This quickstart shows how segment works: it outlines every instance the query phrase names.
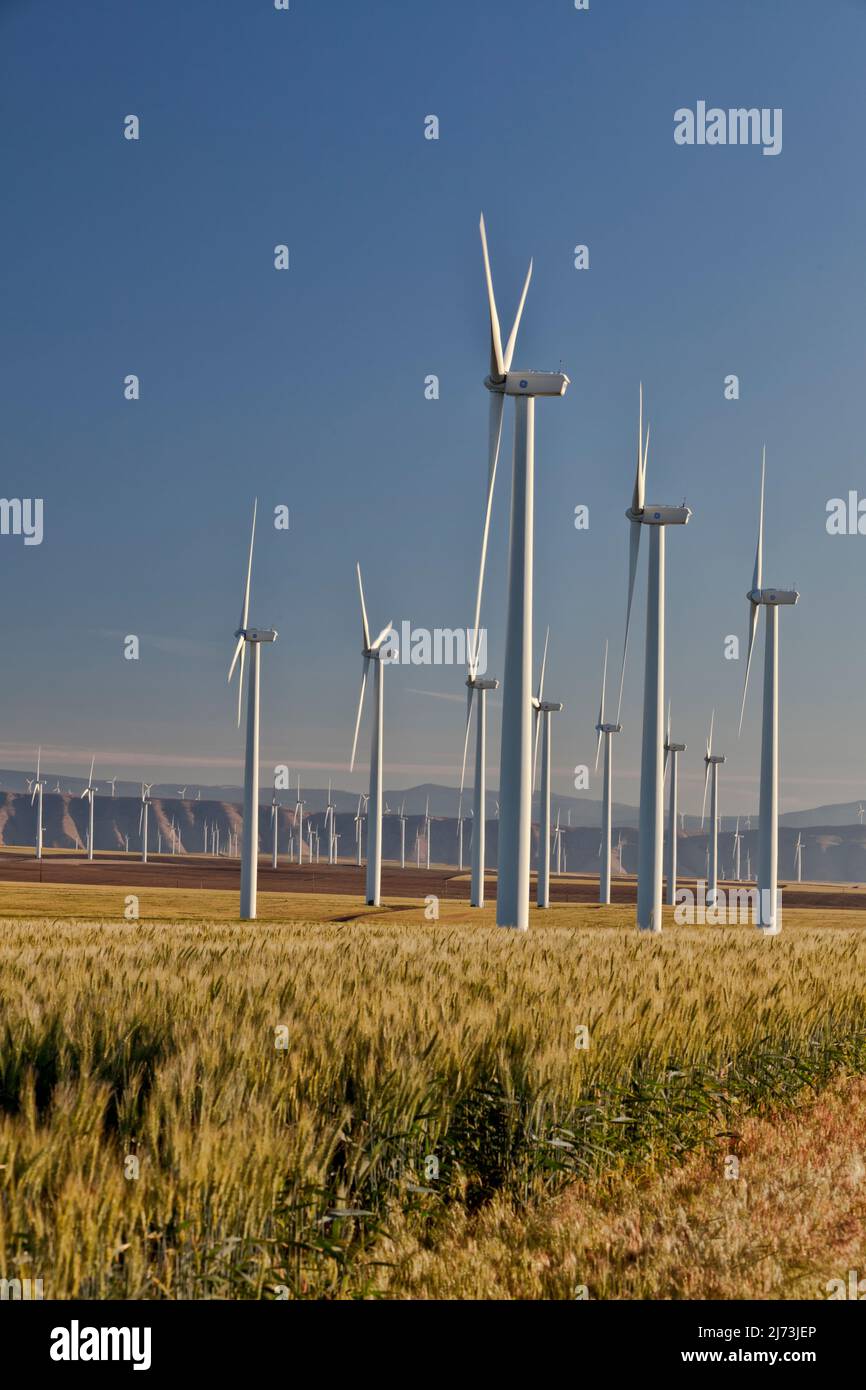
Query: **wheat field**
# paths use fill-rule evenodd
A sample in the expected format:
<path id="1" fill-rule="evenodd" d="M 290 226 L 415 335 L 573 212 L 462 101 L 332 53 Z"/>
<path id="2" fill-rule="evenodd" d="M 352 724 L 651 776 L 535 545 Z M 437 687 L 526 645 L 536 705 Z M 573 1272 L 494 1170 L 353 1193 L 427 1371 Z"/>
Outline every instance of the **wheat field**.
<path id="1" fill-rule="evenodd" d="M 469 1224 L 496 1206 L 529 1213 L 578 1182 L 584 1189 L 668 1173 L 719 1135 L 737 1135 L 746 1119 L 782 1111 L 846 1075 L 866 1072 L 866 930 L 796 925 L 770 940 L 749 928 L 680 928 L 654 938 L 598 925 L 598 914 L 574 907 L 523 937 L 480 925 L 412 921 L 202 923 L 4 921 L 0 937 L 0 1277 L 41 1277 L 46 1297 L 129 1298 L 418 1297 L 407 1251 L 432 1250 L 457 1218 Z M 470 1292 L 439 1281 L 450 1297 Z"/>

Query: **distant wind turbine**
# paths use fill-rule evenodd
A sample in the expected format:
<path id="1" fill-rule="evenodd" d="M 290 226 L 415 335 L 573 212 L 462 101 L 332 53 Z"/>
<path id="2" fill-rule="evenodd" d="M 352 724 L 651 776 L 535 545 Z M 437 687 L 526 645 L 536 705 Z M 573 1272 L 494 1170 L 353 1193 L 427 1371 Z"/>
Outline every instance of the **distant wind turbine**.
<path id="1" fill-rule="evenodd" d="M 645 487 L 650 428 L 643 439 L 643 390 L 641 385 L 637 467 L 631 507 L 626 514 L 630 524 L 629 584 L 618 715 L 621 704 L 630 621 L 642 526 L 650 527 L 649 576 L 648 580 L 638 854 L 637 921 L 639 929 L 657 933 L 662 927 L 663 820 L 663 756 L 665 576 L 665 528 L 671 525 L 684 526 L 692 515 L 690 508 L 645 504 Z"/>
<path id="2" fill-rule="evenodd" d="M 251 580 L 257 505 L 255 501 L 247 569 L 239 626 L 235 633 L 237 641 L 228 675 L 229 682 L 239 662 L 238 703 L 238 728 L 241 720 L 244 669 L 247 645 L 251 646 L 247 695 L 247 720 L 244 788 L 243 850 L 241 870 L 240 916 L 244 920 L 254 919 L 257 914 L 257 891 L 259 820 L 259 728 L 260 656 L 262 643 L 273 643 L 278 635 L 275 629 L 250 628 L 248 624 Z"/>
<path id="3" fill-rule="evenodd" d="M 765 469 L 766 453 L 764 448 L 762 460 L 758 535 L 752 586 L 748 594 L 750 626 L 747 662 L 740 719 L 741 730 L 755 637 L 761 608 L 765 609 L 765 652 L 759 805 L 758 924 L 763 930 L 775 933 L 778 929 L 776 910 L 778 875 L 778 785 L 779 763 L 778 736 L 778 610 L 780 606 L 794 606 L 800 597 L 797 591 L 764 587 L 762 576 Z"/>
<path id="4" fill-rule="evenodd" d="M 597 772 L 602 740 L 604 745 L 601 858 L 599 892 L 599 901 L 603 904 L 611 904 L 611 844 L 612 822 L 612 736 L 621 731 L 621 723 L 605 723 L 604 713 L 608 651 L 608 642 L 605 640 L 602 687 L 598 719 L 596 724 L 597 740 L 595 768 Z"/>
<path id="5" fill-rule="evenodd" d="M 713 709 L 706 746 L 705 763 L 705 780 L 701 822 L 701 829 L 703 829 L 706 813 L 706 802 L 708 782 L 711 786 L 711 830 L 708 844 L 709 854 L 709 866 L 707 904 L 712 907 L 716 904 L 718 893 L 718 867 L 719 863 L 718 844 L 719 822 L 718 779 L 719 768 L 725 761 L 725 756 L 712 753 L 714 714 Z"/>
<path id="6" fill-rule="evenodd" d="M 139 833 L 141 837 L 142 849 L 142 863 L 148 863 L 148 824 L 151 788 L 153 784 L 141 783 L 141 808 L 139 826 Z"/>
<path id="7" fill-rule="evenodd" d="M 370 765 L 370 788 L 368 809 L 366 894 L 367 905 L 380 905 L 381 889 L 383 775 L 383 674 L 382 646 L 393 630 L 390 620 L 371 643 L 360 567 L 359 563 L 356 567 L 360 601 L 362 626 L 362 652 L 363 664 L 359 698 L 350 763 L 350 772 L 354 767 L 358 736 L 363 709 L 369 664 L 374 663 L 374 700 Z"/>
<path id="8" fill-rule="evenodd" d="M 551 740 L 550 717 L 552 713 L 562 711 L 563 703 L 543 700 L 543 693 L 549 635 L 549 627 L 546 634 L 537 693 L 532 702 L 535 713 L 535 744 L 532 782 L 533 792 L 535 786 L 538 755 L 538 736 L 540 730 L 542 736 L 540 818 L 537 876 L 537 907 L 547 909 L 550 904 L 551 785 Z"/>
<path id="9" fill-rule="evenodd" d="M 795 869 L 798 883 L 802 881 L 802 865 L 803 845 L 802 834 L 798 833 L 797 840 L 795 844 Z"/>
<path id="10" fill-rule="evenodd" d="M 676 900 L 677 878 L 677 811 L 678 789 L 678 755 L 686 750 L 687 744 L 673 742 L 671 736 L 671 705 L 669 701 L 668 707 L 667 732 L 665 742 L 665 767 L 670 762 L 670 770 L 671 776 L 669 793 L 667 885 L 667 903 L 674 906 Z"/>
<path id="11" fill-rule="evenodd" d="M 87 858 L 92 861 L 94 857 L 94 801 L 96 789 L 93 785 L 93 774 L 95 759 L 95 754 L 92 759 L 90 772 L 87 787 L 81 792 L 81 798 L 88 801 L 88 825 Z"/>
<path id="12" fill-rule="evenodd" d="M 36 837 L 36 859 L 41 860 L 43 856 L 43 790 L 45 786 L 45 780 L 40 776 L 41 760 L 41 745 L 37 753 L 37 765 L 35 781 L 27 780 L 32 787 L 31 807 L 35 799 L 38 801 L 37 812 Z"/>

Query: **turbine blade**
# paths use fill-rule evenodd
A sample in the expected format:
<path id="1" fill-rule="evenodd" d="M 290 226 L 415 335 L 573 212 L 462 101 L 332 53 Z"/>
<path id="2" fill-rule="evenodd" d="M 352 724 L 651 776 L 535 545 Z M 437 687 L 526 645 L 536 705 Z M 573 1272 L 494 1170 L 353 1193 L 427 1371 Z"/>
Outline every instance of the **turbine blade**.
<path id="1" fill-rule="evenodd" d="M 496 473 L 501 443 L 505 398 L 503 393 L 490 392 L 488 472 L 487 494 L 475 610 L 473 633 L 469 657 L 469 674 L 474 677 L 477 670 L 477 651 L 482 597 Z"/>
<path id="2" fill-rule="evenodd" d="M 517 334 L 533 271 L 533 262 L 531 259 L 515 318 L 505 349 L 503 361 L 504 368 L 507 373 L 510 369 L 516 342 Z"/>
<path id="3" fill-rule="evenodd" d="M 714 708 L 711 714 L 711 720 L 709 732 L 706 745 L 708 758 L 712 753 L 712 743 L 714 724 Z"/>
<path id="4" fill-rule="evenodd" d="M 249 607 L 253 553 L 256 523 L 257 507 L 257 497 L 254 502 L 252 526 L 246 580 L 240 625 L 241 630 L 245 630 L 247 626 Z"/>
<path id="5" fill-rule="evenodd" d="M 370 649 L 372 651 L 377 651 L 387 637 L 393 630 L 393 623 L 390 621 L 381 631 L 377 636 Z"/>
<path id="6" fill-rule="evenodd" d="M 537 699 L 540 703 L 543 697 L 543 691 L 550 629 L 548 625 L 546 632 L 542 661 L 540 671 Z"/>
<path id="7" fill-rule="evenodd" d="M 350 764 L 350 771 L 354 769 L 354 764 L 359 730 L 362 713 L 369 663 L 369 658 L 365 656 L 363 662 L 362 674 L 358 707 L 356 719 Z"/>
<path id="8" fill-rule="evenodd" d="M 705 779 L 701 821 L 701 829 L 703 829 L 704 825 L 706 810 L 706 802 L 710 769 L 710 765 L 707 761 L 705 764 Z"/>
<path id="9" fill-rule="evenodd" d="M 751 663 L 757 626 L 760 612 L 760 607 L 756 604 L 750 604 L 750 626 L 747 659 L 738 732 L 738 738 L 741 733 L 745 707 Z"/>
<path id="10" fill-rule="evenodd" d="M 502 349 L 500 327 L 497 312 L 490 265 L 484 217 L 482 212 L 480 219 L 480 231 L 489 307 L 491 338 L 491 363 L 490 372 L 491 376 L 504 376 L 506 372 Z"/>
<path id="11" fill-rule="evenodd" d="M 245 644 L 245 639 L 242 635 L 238 639 L 228 673 L 227 682 L 230 683 L 236 664 Z"/>
<path id="12" fill-rule="evenodd" d="M 626 620 L 619 692 L 616 723 L 620 723 L 621 705 L 623 693 L 624 679 L 632 607 L 641 537 L 641 523 L 637 521 L 631 521 L 630 527 L 629 577 Z"/>
<path id="13" fill-rule="evenodd" d="M 606 672 L 608 657 L 608 642 L 606 639 L 605 644 L 603 664 L 603 677 L 600 702 L 599 710 L 598 723 L 600 725 L 604 723 L 604 711 L 606 684 Z"/>
<path id="14" fill-rule="evenodd" d="M 237 724 L 240 728 L 241 721 L 243 694 L 245 659 L 246 643 L 244 639 L 240 656 L 238 690 L 238 707 Z"/>
<path id="15" fill-rule="evenodd" d="M 37 767 L 36 780 L 38 781 L 40 776 L 41 756 L 41 745 L 38 749 L 37 758 Z"/>
<path id="16" fill-rule="evenodd" d="M 370 641 L 369 628 L 364 596 L 360 566 L 357 562 L 356 567 L 360 599 L 362 622 L 362 632 L 364 647 L 364 651 L 369 650 L 370 646 Z"/>
<path id="17" fill-rule="evenodd" d="M 639 393 L 639 415 L 638 450 L 635 482 L 632 501 L 632 513 L 639 514 L 644 510 L 645 490 L 645 473 L 646 457 L 644 449 L 643 416 L 643 386 L 640 382 Z"/>
<path id="18" fill-rule="evenodd" d="M 760 589 L 762 585 L 762 562 L 763 540 L 765 472 L 766 452 L 765 446 L 762 452 L 762 463 L 759 514 L 759 523 L 753 579 L 753 589 Z"/>
<path id="19" fill-rule="evenodd" d="M 535 715 L 534 750 L 533 755 L 532 782 L 531 786 L 533 795 L 536 789 L 536 781 L 538 754 L 538 749 L 539 735 L 541 720 L 541 712 L 536 708 Z"/>
<path id="20" fill-rule="evenodd" d="M 471 721 L 474 687 L 467 687 L 467 705 L 463 755 L 460 786 L 460 796 L 462 797 L 465 781 L 465 774 Z"/>

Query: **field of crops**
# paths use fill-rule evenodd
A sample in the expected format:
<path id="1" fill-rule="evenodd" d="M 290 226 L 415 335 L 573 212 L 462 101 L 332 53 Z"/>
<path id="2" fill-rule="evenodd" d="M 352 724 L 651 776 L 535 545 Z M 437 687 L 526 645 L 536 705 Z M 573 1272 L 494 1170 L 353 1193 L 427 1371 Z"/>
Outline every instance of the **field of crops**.
<path id="1" fill-rule="evenodd" d="M 866 1072 L 866 930 L 796 926 L 769 940 L 750 928 L 681 928 L 654 939 L 599 926 L 560 926 L 552 923 L 526 936 L 446 923 L 69 924 L 45 920 L 4 922 L 0 944 L 0 1276 L 42 1278 L 46 1297 L 216 1298 L 404 1296 L 411 1286 L 398 1254 L 408 1240 L 431 1249 L 456 1212 L 468 1222 L 495 1203 L 534 1204 L 576 1179 L 589 1184 L 667 1171 L 721 1132 L 735 1135 L 746 1117 L 783 1108 L 846 1072 Z"/>

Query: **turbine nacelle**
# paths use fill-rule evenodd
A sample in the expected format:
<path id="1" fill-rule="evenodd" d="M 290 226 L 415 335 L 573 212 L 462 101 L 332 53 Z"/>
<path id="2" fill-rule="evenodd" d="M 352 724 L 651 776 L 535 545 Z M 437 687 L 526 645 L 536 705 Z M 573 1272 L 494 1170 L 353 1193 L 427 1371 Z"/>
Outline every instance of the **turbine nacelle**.
<path id="1" fill-rule="evenodd" d="M 614 734 L 620 732 L 622 729 L 622 725 L 618 723 L 598 723 L 595 727 L 597 732 L 600 734 Z"/>
<path id="2" fill-rule="evenodd" d="M 276 629 L 239 628 L 234 634 L 236 638 L 241 639 L 247 642 L 256 642 L 260 643 L 273 642 L 277 639 L 278 633 Z"/>
<path id="3" fill-rule="evenodd" d="M 543 713 L 561 712 L 564 707 L 563 703 L 559 702 L 539 701 L 533 698 L 533 706 L 538 712 Z"/>
<path id="4" fill-rule="evenodd" d="M 713 755 L 709 754 L 705 756 L 704 760 L 707 765 L 720 765 L 725 763 L 726 759 L 724 755 Z"/>
<path id="5" fill-rule="evenodd" d="M 469 676 L 465 683 L 470 689 L 479 690 L 489 690 L 498 689 L 499 685 L 498 679 L 490 678 L 480 678 Z"/>
<path id="6" fill-rule="evenodd" d="M 571 380 L 566 374 L 555 372 L 519 372 L 509 371 L 503 376 L 489 376 L 483 381 L 488 390 L 511 396 L 536 397 L 563 397 Z"/>
<path id="7" fill-rule="evenodd" d="M 687 751 L 687 745 L 680 743 L 665 742 L 664 749 L 667 752 L 673 752 L 678 753 Z"/>
<path id="8" fill-rule="evenodd" d="M 692 510 L 687 506 L 646 505 L 641 511 L 637 512 L 630 508 L 625 513 L 626 517 L 631 521 L 649 525 L 663 526 L 670 525 L 686 525 L 692 516 Z"/>
<path id="9" fill-rule="evenodd" d="M 749 602 L 756 606 L 760 605 L 769 606 L 795 605 L 798 601 L 800 596 L 797 590 L 764 589 L 757 589 L 753 588 L 747 595 Z"/>

